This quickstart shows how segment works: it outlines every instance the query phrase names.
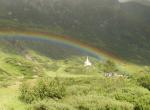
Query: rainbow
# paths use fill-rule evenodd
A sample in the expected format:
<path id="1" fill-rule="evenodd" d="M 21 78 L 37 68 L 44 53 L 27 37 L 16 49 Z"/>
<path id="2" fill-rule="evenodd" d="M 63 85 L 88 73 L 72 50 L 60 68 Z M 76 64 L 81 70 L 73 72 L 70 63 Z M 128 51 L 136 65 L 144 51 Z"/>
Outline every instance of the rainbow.
<path id="1" fill-rule="evenodd" d="M 11 36 L 27 36 L 33 38 L 38 38 L 42 39 L 47 40 L 55 41 L 63 43 L 67 45 L 69 45 L 76 48 L 82 49 L 95 55 L 100 57 L 101 58 L 108 59 L 119 62 L 123 62 L 125 61 L 121 59 L 115 55 L 111 53 L 104 51 L 106 50 L 96 48 L 91 46 L 87 44 L 85 44 L 77 40 L 67 36 L 63 36 L 54 34 L 48 32 L 32 31 L 26 31 L 10 30 L 0 30 L 0 36 L 4 35 Z"/>

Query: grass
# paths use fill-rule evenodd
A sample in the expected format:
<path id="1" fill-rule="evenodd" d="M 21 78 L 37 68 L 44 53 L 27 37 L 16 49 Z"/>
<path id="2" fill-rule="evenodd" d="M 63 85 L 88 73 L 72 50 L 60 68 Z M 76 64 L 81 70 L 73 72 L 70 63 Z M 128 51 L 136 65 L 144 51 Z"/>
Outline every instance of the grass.
<path id="1" fill-rule="evenodd" d="M 0 109 L 3 110 L 25 110 L 26 106 L 27 105 L 23 103 L 19 100 L 18 99 L 18 88 L 13 86 L 12 87 L 4 88 L 0 88 Z"/>
<path id="2" fill-rule="evenodd" d="M 63 84 L 66 90 L 65 97 L 64 95 L 61 99 L 47 96 L 46 94 L 43 99 L 44 100 L 39 100 L 39 98 L 35 98 L 33 102 L 32 104 L 31 102 L 31 108 L 34 110 L 42 110 L 38 108 L 44 108 L 50 110 L 53 108 L 55 110 L 61 110 L 60 108 L 63 106 L 65 110 L 105 110 L 109 109 L 113 110 L 136 110 L 135 106 L 143 108 L 138 110 L 147 110 L 146 108 L 150 106 L 146 104 L 148 104 L 150 100 L 145 98 L 150 96 L 150 92 L 146 89 L 135 84 L 137 83 L 135 81 L 134 83 L 127 79 L 109 79 L 102 77 L 82 77 L 76 78 L 78 77 L 71 78 L 61 77 L 57 77 Z M 31 93 L 30 93 L 29 97 L 35 95 L 35 97 L 38 97 L 38 94 L 36 93 L 39 89 L 38 88 L 41 86 L 45 88 L 40 90 L 40 92 L 44 95 L 42 92 L 47 93 L 52 93 L 47 91 L 52 90 L 50 89 L 45 89 L 48 88 L 52 88 L 55 90 L 54 88 L 59 88 L 59 85 L 51 86 L 45 85 L 46 84 L 50 81 L 54 79 L 54 78 L 49 77 L 48 80 L 44 80 L 44 87 L 40 82 L 40 86 L 36 85 L 36 82 L 33 83 L 37 86 L 37 89 L 36 89 L 32 87 L 34 86 L 29 86 L 29 89 L 25 89 L 25 91 L 31 90 L 36 91 Z M 39 81 L 42 79 L 38 79 Z"/>
<path id="3" fill-rule="evenodd" d="M 75 57 L 67 59 L 61 60 L 54 60 L 43 56 L 31 51 L 28 53 L 32 59 L 30 60 L 23 56 L 19 55 L 4 53 L 1 50 L 0 55 L 0 65 L 1 65 L 0 69 L 1 75 L 4 79 L 0 80 L 0 110 L 110 110 L 108 109 L 115 110 L 135 110 L 135 107 L 139 109 L 136 110 L 147 110 L 149 101 L 150 94 L 149 90 L 145 88 L 138 84 L 137 79 L 141 77 L 138 73 L 137 66 L 132 65 L 128 65 L 124 66 L 124 64 L 120 65 L 113 65 L 113 68 L 117 68 L 117 72 L 124 75 L 124 72 L 133 76 L 135 75 L 135 77 L 128 77 L 130 78 L 122 77 L 116 77 L 108 78 L 104 77 L 104 71 L 106 68 L 103 63 L 91 58 L 94 67 L 84 68 L 83 64 L 85 59 L 84 57 L 80 58 Z M 19 99 L 20 93 L 19 88 L 23 82 L 27 82 L 29 88 L 32 92 L 32 87 L 33 85 L 37 86 L 33 89 L 37 92 L 39 89 L 40 93 L 42 90 L 47 91 L 48 95 L 44 96 L 42 99 L 38 98 L 35 98 L 34 101 L 28 104 Z M 61 83 L 62 81 L 66 91 L 62 98 L 52 97 L 54 91 L 59 89 L 60 86 L 56 84 L 55 86 L 52 85 L 47 87 L 48 82 L 52 80 L 57 77 Z M 36 67 L 37 67 L 43 71 L 35 72 L 31 71 Z M 38 83 L 41 79 L 45 79 L 49 79 L 38 85 Z M 22 74 L 21 68 L 25 69 L 26 74 Z M 139 71 L 144 68 L 140 67 Z M 116 71 L 116 69 L 112 69 L 112 71 Z M 55 87 L 59 87 L 56 90 Z M 33 94 L 37 97 L 37 94 Z M 41 87 L 44 88 L 44 89 L 39 88 Z M 59 92 L 57 92 L 58 97 Z M 43 84 L 47 84 L 43 86 Z"/>
<path id="4" fill-rule="evenodd" d="M 103 63 L 100 62 L 91 58 L 94 67 L 86 68 L 82 66 L 86 57 L 80 58 L 75 57 L 71 58 L 62 60 L 54 60 L 38 54 L 30 50 L 27 55 L 31 57 L 29 59 L 22 55 L 10 54 L 9 51 L 7 53 L 3 53 L 0 49 L 0 110 L 148 110 L 150 107 L 150 105 L 149 79 L 145 74 L 143 70 L 143 66 L 133 64 L 129 63 L 116 62 L 115 69 L 112 68 L 109 64 L 106 69 Z M 142 64 L 149 64 L 149 53 L 147 48 L 149 43 L 144 43 L 149 40 L 146 39 L 148 38 L 142 39 L 150 33 L 142 30 L 143 26 L 139 24 L 130 22 L 125 26 L 124 23 L 118 27 L 126 27 L 123 32 L 121 28 L 120 29 L 108 22 L 107 30 L 111 29 L 111 32 L 105 32 L 105 28 L 101 33 L 95 26 L 96 22 L 89 25 L 88 19 L 83 19 L 83 22 L 80 18 L 76 21 L 80 21 L 79 32 L 74 29 L 77 25 L 67 29 L 68 26 L 64 23 L 62 23 L 62 26 L 53 26 L 52 27 L 53 22 L 48 19 L 43 20 L 46 24 L 51 26 L 46 26 L 43 24 L 35 25 L 37 20 L 33 20 L 33 22 L 27 22 L 21 23 L 21 19 L 18 21 L 4 20 L 0 19 L 0 27 L 4 28 L 5 27 L 20 29 L 24 29 L 28 28 L 27 30 L 51 32 L 73 36 L 76 36 L 76 38 L 85 43 L 89 43 L 95 47 L 110 51 L 119 55 L 129 61 Z M 28 104 L 19 99 L 21 93 L 19 88 L 24 81 L 28 83 L 25 94 L 27 101 L 32 95 L 33 101 Z M 53 80 L 56 76 L 58 78 L 62 81 L 66 91 L 65 95 L 59 97 L 59 90 L 61 90 L 61 84 L 49 84 L 49 80 Z M 129 76 L 127 77 L 104 77 L 104 74 L 106 71 L 118 73 L 122 75 Z M 39 84 L 35 82 L 41 81 L 43 77 L 49 79 Z M 116 11 L 111 8 L 105 9 L 113 13 Z M 103 21 L 103 17 L 101 15 L 99 22 Z M 141 35 L 143 32 L 148 34 L 141 37 Z M 80 11 L 74 15 L 81 15 Z M 117 19 L 122 21 L 124 17 L 122 17 Z M 127 36 L 123 40 L 120 36 Z M 101 11 L 97 11 L 99 14 L 96 13 L 96 15 L 100 15 Z M 104 14 L 104 19 L 108 16 Z M 47 23 L 47 20 L 52 23 L 48 24 Z M 131 31 L 129 31 L 128 27 L 131 27 Z M 126 19 L 125 24 L 129 21 Z M 92 16 L 93 13 L 90 15 L 86 13 L 87 15 Z M 133 26 L 127 25 L 129 24 L 133 24 Z M 72 18 L 69 20 L 74 21 Z M 39 16 L 35 17 L 38 19 Z M 121 11 L 120 16 L 122 16 Z M 24 21 L 24 16 L 22 20 Z M 14 48 L 13 52 L 16 50 Z M 140 72 L 142 69 L 142 73 Z M 71 11 L 75 12 L 74 10 Z M 59 17 L 62 18 L 63 16 Z M 102 13 L 103 16 L 103 10 Z"/>
<path id="5" fill-rule="evenodd" d="M 136 84 L 131 84 L 130 80 L 116 79 L 107 79 L 100 77 L 73 77 L 69 78 L 63 77 L 58 77 L 60 80 L 65 82 L 66 90 L 66 94 L 64 98 L 62 99 L 50 99 L 38 100 L 30 105 L 23 102 L 18 98 L 20 93 L 18 88 L 20 84 L 12 85 L 6 88 L 0 88 L 0 99 L 1 103 L 0 104 L 0 108 L 3 108 L 3 110 L 12 110 L 10 109 L 19 110 L 27 110 L 28 106 L 30 108 L 37 108 L 42 106 L 42 104 L 51 110 L 51 106 L 52 107 L 56 110 L 62 110 L 58 108 L 64 107 L 67 110 L 81 110 L 85 109 L 90 110 L 97 110 L 98 108 L 102 108 L 102 110 L 105 110 L 106 105 L 110 105 L 107 107 L 114 107 L 114 109 L 119 110 L 133 110 L 134 104 L 137 102 L 132 103 L 133 99 L 143 96 L 150 94 L 148 90 L 141 87 L 136 86 Z M 26 80 L 30 83 L 36 84 L 35 81 L 37 80 L 29 79 L 31 80 Z M 124 99 L 128 97 L 130 99 Z M 49 77 L 51 79 L 55 79 L 50 77 Z M 35 110 L 39 110 L 37 109 L 32 109 Z M 125 91 L 129 91 L 128 93 Z M 43 100 L 47 100 L 46 102 Z M 134 96 L 132 95 L 135 94 Z"/>

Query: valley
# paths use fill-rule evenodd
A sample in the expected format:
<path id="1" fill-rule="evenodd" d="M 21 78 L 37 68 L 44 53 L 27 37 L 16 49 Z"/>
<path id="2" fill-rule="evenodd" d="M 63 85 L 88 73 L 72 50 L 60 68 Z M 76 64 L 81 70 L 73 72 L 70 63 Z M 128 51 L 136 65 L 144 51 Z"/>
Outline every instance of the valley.
<path id="1" fill-rule="evenodd" d="M 111 61 L 102 61 L 98 60 L 93 57 L 89 58 L 92 63 L 92 67 L 84 67 L 84 61 L 86 60 L 86 56 L 75 56 L 69 57 L 65 59 L 55 59 L 41 55 L 32 50 L 28 50 L 27 54 L 20 54 L 8 53 L 5 48 L 4 53 L 1 49 L 0 56 L 0 99 L 1 101 L 0 106 L 1 110 L 63 110 L 85 110 L 83 109 L 95 110 L 99 109 L 104 110 L 110 109 L 133 110 L 137 107 L 141 107 L 146 110 L 150 107 L 148 106 L 150 93 L 149 90 L 139 85 L 138 79 L 145 74 L 131 72 L 134 66 L 129 66 L 129 65 L 125 68 L 124 64 L 121 65 Z M 106 77 L 105 74 L 110 72 L 119 74 L 117 76 L 110 76 Z M 142 67 L 138 70 L 146 71 Z M 42 94 L 42 96 L 37 94 Z M 51 86 L 46 85 L 50 84 Z M 135 94 L 133 97 L 133 93 Z"/>
<path id="2" fill-rule="evenodd" d="M 150 32 L 150 2 L 147 0 L 131 0 L 127 1 L 117 0 L 0 0 L 0 110 L 149 110 L 150 108 L 150 42 L 149 38 Z"/>

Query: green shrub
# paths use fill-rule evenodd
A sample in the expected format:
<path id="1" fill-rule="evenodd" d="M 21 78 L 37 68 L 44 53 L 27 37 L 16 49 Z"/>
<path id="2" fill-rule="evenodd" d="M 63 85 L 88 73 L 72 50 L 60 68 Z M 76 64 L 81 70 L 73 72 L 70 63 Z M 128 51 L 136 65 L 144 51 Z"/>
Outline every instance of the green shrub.
<path id="1" fill-rule="evenodd" d="M 147 110 L 149 109 L 146 109 L 150 107 L 150 94 L 148 90 L 143 88 L 137 87 L 133 87 L 131 88 L 125 88 L 121 90 L 115 94 L 115 98 L 118 100 L 126 101 L 131 103 L 135 105 L 134 106 L 135 110 Z"/>
<path id="2" fill-rule="evenodd" d="M 60 99 L 64 97 L 65 95 L 65 91 L 66 91 L 63 83 L 61 83 L 60 79 L 56 78 L 53 80 L 48 79 L 50 78 L 47 78 L 39 80 L 37 85 L 39 86 L 36 86 L 36 90 L 37 94 L 41 99 L 48 98 L 56 98 Z"/>
<path id="3" fill-rule="evenodd" d="M 91 95 L 87 96 L 77 96 L 71 97 L 67 99 L 68 104 L 72 105 L 72 106 L 78 110 L 133 110 L 133 105 L 127 102 L 122 102 L 112 99 L 106 97 L 98 96 L 94 96 Z"/>
<path id="4" fill-rule="evenodd" d="M 150 108 L 150 94 L 148 95 L 142 96 L 138 98 L 137 98 L 135 106 L 135 110 L 149 110 Z"/>
<path id="5" fill-rule="evenodd" d="M 35 104 L 32 104 L 29 110 L 76 110 L 76 109 L 68 105 L 61 103 L 51 100 L 43 100 L 41 101 L 37 101 L 33 103 Z"/>
<path id="6" fill-rule="evenodd" d="M 11 74 L 4 70 L 0 68 L 0 75 L 3 76 L 8 76 L 9 75 L 10 77 Z"/>
<path id="7" fill-rule="evenodd" d="M 104 66 L 103 69 L 104 72 L 114 72 L 118 71 L 116 64 L 112 61 L 109 60 L 107 61 L 106 62 L 103 66 Z"/>
<path id="8" fill-rule="evenodd" d="M 113 99 L 105 98 L 107 97 L 95 96 L 74 96 L 72 97 L 66 99 L 68 100 L 64 100 L 64 103 L 62 103 L 58 101 L 51 100 L 47 100 L 37 101 L 32 104 L 30 108 L 32 108 L 29 110 L 133 110 L 133 105 L 129 103 L 125 102 L 120 102 Z"/>
<path id="9" fill-rule="evenodd" d="M 65 70 L 65 72 L 66 72 L 70 74 L 82 74 L 83 75 L 92 74 L 96 73 L 96 69 L 92 67 L 87 68 L 80 66 L 74 66 L 76 67 L 72 66 L 71 67 L 67 67 Z"/>
<path id="10" fill-rule="evenodd" d="M 85 95 L 89 94 L 90 90 L 91 92 L 91 87 L 88 85 L 73 85 L 67 88 L 67 94 L 70 95 Z"/>
<path id="11" fill-rule="evenodd" d="M 11 85 L 12 85 L 11 82 L 7 81 L 1 81 L 0 83 L 0 87 L 2 87 L 6 88 Z"/>
<path id="12" fill-rule="evenodd" d="M 19 58 L 8 58 L 4 59 L 5 62 L 6 63 L 11 66 L 20 71 L 19 72 L 19 73 L 26 76 L 38 75 L 39 73 L 43 71 L 41 67 L 38 65 L 34 65 L 33 63 L 23 59 Z"/>
<path id="13" fill-rule="evenodd" d="M 46 68 L 47 69 L 51 71 L 55 72 L 59 69 L 59 65 L 58 67 L 57 63 L 53 63 L 53 64 L 45 66 Z"/>
<path id="14" fill-rule="evenodd" d="M 49 78 L 44 78 L 39 80 L 38 80 L 35 85 L 31 85 L 27 83 L 25 85 L 25 83 L 21 85 L 20 90 L 20 100 L 21 98 L 24 102 L 29 103 L 33 102 L 34 100 L 43 99 L 49 98 L 56 99 L 62 99 L 65 95 L 66 90 L 64 85 L 60 80 L 56 78 L 53 80 L 52 80 Z"/>
<path id="15" fill-rule="evenodd" d="M 36 99 L 36 90 L 35 92 L 34 87 L 30 87 L 28 83 L 23 83 L 20 88 L 20 94 L 19 98 L 23 101 L 27 103 L 30 103 Z"/>
<path id="16" fill-rule="evenodd" d="M 148 89 L 149 91 L 150 89 L 150 75 L 148 74 L 149 75 L 145 75 L 139 78 L 138 79 L 139 84 L 144 87 Z"/>

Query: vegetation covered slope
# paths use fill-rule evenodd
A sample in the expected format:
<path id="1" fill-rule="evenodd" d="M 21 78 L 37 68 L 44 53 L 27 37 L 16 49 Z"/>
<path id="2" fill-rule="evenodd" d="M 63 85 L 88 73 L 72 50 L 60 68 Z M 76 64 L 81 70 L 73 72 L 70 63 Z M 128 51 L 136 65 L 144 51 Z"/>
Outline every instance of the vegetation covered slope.
<path id="1" fill-rule="evenodd" d="M 86 60 L 86 56 L 74 55 L 76 56 L 68 56 L 67 58 L 55 59 L 47 55 L 32 48 L 29 48 L 32 42 L 27 43 L 23 40 L 16 43 L 15 40 L 6 40 L 2 39 L 0 45 L 0 109 L 5 110 L 109 110 L 107 109 L 114 110 L 148 110 L 150 106 L 150 84 L 150 67 L 140 68 L 139 71 L 129 72 L 130 68 L 125 67 L 125 64 L 116 63 L 111 61 L 98 60 L 93 57 L 88 57 L 93 65 L 90 67 L 84 67 L 84 61 Z M 36 47 L 43 47 L 38 42 L 35 43 Z"/>
<path id="2" fill-rule="evenodd" d="M 138 66 L 135 70 L 127 64 L 104 60 L 98 60 L 93 57 L 88 57 L 92 63 L 92 66 L 88 67 L 83 66 L 86 59 L 86 56 L 82 55 L 76 54 L 72 53 L 72 49 L 67 49 L 65 58 L 56 58 L 63 55 L 60 53 L 63 52 L 63 46 L 61 50 L 55 46 L 50 49 L 52 42 L 46 43 L 41 40 L 39 41 L 26 38 L 26 41 L 19 36 L 19 40 L 11 39 L 0 39 L 0 109 L 3 110 L 149 110 L 150 106 L 150 66 L 143 67 Z M 2 29 L 39 30 L 57 33 L 71 36 L 77 39 L 96 47 L 104 49 L 117 54 L 130 61 L 142 64 L 149 64 L 149 40 L 147 36 L 149 35 L 149 11 L 149 6 L 142 5 L 134 2 L 121 4 L 116 0 L 77 0 L 75 1 L 67 0 L 0 0 L 0 26 Z M 75 55 L 73 58 L 72 54 Z"/>
<path id="3" fill-rule="evenodd" d="M 0 108 L 4 110 L 106 110 L 110 109 L 121 110 L 149 110 L 150 97 L 149 86 L 150 83 L 149 68 L 145 69 L 139 73 L 131 73 L 123 69 L 118 65 L 110 61 L 102 62 L 104 61 L 99 61 L 94 58 L 90 57 L 90 61 L 92 62 L 92 67 L 84 67 L 84 62 L 87 57 L 78 56 L 60 60 L 54 60 L 30 50 L 28 50 L 28 56 L 19 55 L 12 53 L 5 52 L 1 50 L 0 53 Z M 109 77 L 104 74 L 111 73 L 118 74 Z"/>
<path id="4" fill-rule="evenodd" d="M 150 30 L 149 24 L 150 12 L 150 6 L 142 4 L 138 2 L 134 2 L 120 3 L 116 0 L 75 0 L 77 1 L 69 0 L 14 0 L 16 1 L 8 0 L 0 0 L 0 27 L 5 28 L 12 29 L 10 28 L 25 29 L 39 30 L 47 31 L 59 34 L 67 35 L 74 38 L 79 40 L 85 43 L 87 43 L 98 48 L 101 48 L 109 52 L 116 54 L 117 56 L 132 62 L 140 64 L 149 64 L 149 56 L 150 42 L 149 38 Z"/>

